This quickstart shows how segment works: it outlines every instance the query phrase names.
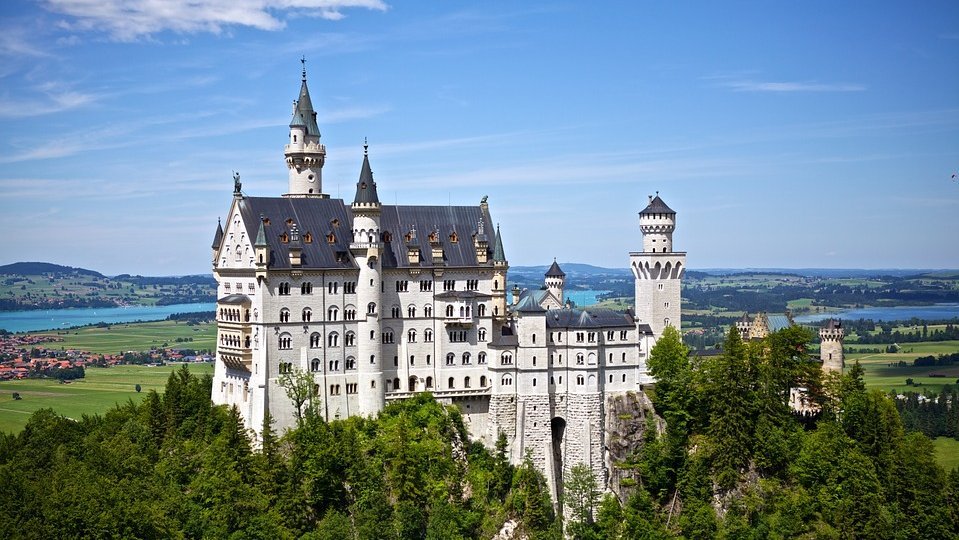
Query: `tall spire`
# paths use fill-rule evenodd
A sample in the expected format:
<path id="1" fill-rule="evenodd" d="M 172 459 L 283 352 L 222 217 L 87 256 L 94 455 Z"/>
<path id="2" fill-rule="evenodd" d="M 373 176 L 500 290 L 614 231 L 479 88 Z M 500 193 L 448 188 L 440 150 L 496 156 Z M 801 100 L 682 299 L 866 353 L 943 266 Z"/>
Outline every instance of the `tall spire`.
<path id="1" fill-rule="evenodd" d="M 219 249 L 222 242 L 222 239 L 224 234 L 221 223 L 218 217 L 218 224 L 214 239 L 212 245 L 212 249 L 216 250 Z"/>
<path id="2" fill-rule="evenodd" d="M 254 247 L 264 247 L 268 246 L 265 235 L 264 220 L 261 216 L 259 227 L 255 241 Z"/>
<path id="3" fill-rule="evenodd" d="M 368 150 L 368 144 L 365 139 L 364 144 L 364 156 L 360 174 L 357 184 L 356 193 L 354 198 L 353 205 L 361 204 L 376 205 L 380 205 L 377 192 L 376 186 L 369 161 Z"/>
<path id="4" fill-rule="evenodd" d="M 306 130 L 306 135 L 311 136 L 320 137 L 320 132 L 316 120 L 316 112 L 314 111 L 309 91 L 307 84 L 305 62 L 305 56 L 300 60 L 303 65 L 302 70 L 301 88 L 299 93 L 299 97 L 295 103 L 293 117 L 291 120 L 290 127 L 301 126 L 305 126 Z"/>
<path id="5" fill-rule="evenodd" d="M 506 262 L 505 254 L 502 242 L 502 236 L 500 232 L 499 224 L 497 224 L 495 236 L 495 241 L 493 255 L 493 262 Z"/>

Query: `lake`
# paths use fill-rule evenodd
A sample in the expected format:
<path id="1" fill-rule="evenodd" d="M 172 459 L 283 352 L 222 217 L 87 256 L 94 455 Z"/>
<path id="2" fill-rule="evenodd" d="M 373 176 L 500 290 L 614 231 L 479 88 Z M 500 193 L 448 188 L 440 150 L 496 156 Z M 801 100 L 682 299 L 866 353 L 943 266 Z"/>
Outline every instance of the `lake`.
<path id="1" fill-rule="evenodd" d="M 809 314 L 795 317 L 796 323 L 807 323 L 819 321 L 830 317 L 850 320 L 867 319 L 878 321 L 908 320 L 912 318 L 931 320 L 951 319 L 959 316 L 959 303 L 943 303 L 925 306 L 870 307 Z"/>
<path id="2" fill-rule="evenodd" d="M 200 312 L 215 312 L 216 303 L 201 303 L 179 304 L 163 306 L 134 306 L 110 308 L 80 308 L 0 312 L 0 328 L 12 332 L 20 332 L 62 329 L 104 322 L 112 324 L 139 321 L 151 321 L 162 320 L 175 313 Z"/>

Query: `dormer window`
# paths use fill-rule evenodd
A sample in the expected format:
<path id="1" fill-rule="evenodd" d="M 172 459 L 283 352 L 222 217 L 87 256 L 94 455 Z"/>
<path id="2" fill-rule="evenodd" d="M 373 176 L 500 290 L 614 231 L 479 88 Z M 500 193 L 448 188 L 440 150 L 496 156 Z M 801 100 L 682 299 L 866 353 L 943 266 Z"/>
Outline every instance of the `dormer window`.
<path id="1" fill-rule="evenodd" d="M 285 232 L 280 235 L 280 240 L 283 244 L 287 244 L 289 241 L 289 237 L 287 233 Z"/>
<path id="2" fill-rule="evenodd" d="M 287 226 L 291 226 L 294 224 L 294 220 L 292 218 L 288 218 L 285 223 L 286 223 Z"/>
<path id="3" fill-rule="evenodd" d="M 453 231 L 449 236 L 450 241 L 453 243 L 457 243 L 458 241 L 458 237 L 455 231 Z"/>
<path id="4" fill-rule="evenodd" d="M 330 223 L 334 227 L 338 227 L 340 224 L 340 222 L 338 218 L 333 218 Z"/>
<path id="5" fill-rule="evenodd" d="M 308 232 L 303 235 L 303 241 L 308 244 L 312 243 L 312 235 Z"/>
<path id="6" fill-rule="evenodd" d="M 335 236 L 331 230 L 326 237 L 328 243 L 333 245 L 336 241 L 336 240 Z"/>
<path id="7" fill-rule="evenodd" d="M 384 231 L 382 235 L 383 242 L 388 243 L 392 242 L 392 234 L 388 231 Z"/>
<path id="8" fill-rule="evenodd" d="M 438 235 L 436 231 L 434 231 L 430 233 L 429 238 L 430 243 L 434 243 L 438 241 Z"/>

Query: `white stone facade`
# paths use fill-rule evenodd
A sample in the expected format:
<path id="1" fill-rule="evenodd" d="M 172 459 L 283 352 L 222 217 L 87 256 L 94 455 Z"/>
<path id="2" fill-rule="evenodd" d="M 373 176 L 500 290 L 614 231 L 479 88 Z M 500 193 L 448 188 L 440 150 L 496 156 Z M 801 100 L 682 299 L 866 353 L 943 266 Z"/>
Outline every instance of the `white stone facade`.
<path id="1" fill-rule="evenodd" d="M 686 254 L 671 252 L 675 213 L 641 219 L 643 234 L 657 236 L 629 259 L 636 279 L 636 313 L 562 308 L 564 279 L 547 275 L 545 295 L 525 294 L 506 305 L 508 267 L 498 229 L 491 243 L 484 230 L 492 222 L 486 201 L 471 207 L 381 207 L 366 155 L 353 204 L 302 190 L 317 189 L 291 168 L 289 194 L 274 198 L 252 198 L 236 192 L 223 228 L 214 240 L 213 271 L 218 284 L 218 345 L 212 397 L 215 403 L 237 406 L 247 426 L 259 434 L 267 410 L 280 431 L 296 424 L 294 407 L 279 382 L 284 373 L 301 370 L 313 378 L 317 409 L 326 420 L 378 413 L 390 401 L 429 391 L 441 402 L 459 406 L 471 435 L 493 448 L 500 433 L 505 434 L 514 463 L 529 455 L 547 478 L 554 497 L 561 496 L 564 474 L 578 463 L 588 464 L 602 486 L 608 478 L 605 451 L 605 402 L 609 396 L 641 391 L 651 380 L 646 369 L 646 355 L 666 324 L 680 326 L 680 286 Z M 290 144 L 302 142 L 306 128 L 292 121 Z M 319 137 L 306 140 L 319 149 Z M 322 168 L 322 159 L 309 162 Z"/>

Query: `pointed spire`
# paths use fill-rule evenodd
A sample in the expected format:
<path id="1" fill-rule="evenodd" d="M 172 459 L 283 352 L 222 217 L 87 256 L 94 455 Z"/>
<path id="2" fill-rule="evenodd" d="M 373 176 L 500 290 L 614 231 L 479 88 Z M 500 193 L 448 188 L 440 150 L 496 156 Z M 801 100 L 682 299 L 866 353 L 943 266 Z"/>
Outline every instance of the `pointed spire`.
<path id="1" fill-rule="evenodd" d="M 495 235 L 495 241 L 493 255 L 493 262 L 506 262 L 505 253 L 503 247 L 499 224 L 498 223 Z"/>
<path id="2" fill-rule="evenodd" d="M 304 126 L 306 129 L 306 134 L 319 137 L 320 133 L 316 120 L 316 114 L 313 107 L 306 79 L 305 60 L 305 56 L 300 60 L 303 64 L 301 87 L 298 100 L 295 103 L 293 117 L 291 120 L 290 127 Z"/>
<path id="3" fill-rule="evenodd" d="M 364 145 L 364 156 L 360 174 L 357 184 L 356 193 L 354 199 L 353 204 L 371 204 L 380 205 L 377 193 L 376 186 L 370 166 L 368 152 L 368 145 L 365 140 Z"/>
<path id="4" fill-rule="evenodd" d="M 265 235 L 265 230 L 264 226 L 265 220 L 261 215 L 260 223 L 255 242 L 253 247 L 266 247 L 268 246 Z"/>
<path id="5" fill-rule="evenodd" d="M 565 273 L 561 269 L 558 264 L 555 258 L 552 264 L 544 276 L 548 277 L 565 277 Z"/>
<path id="6" fill-rule="evenodd" d="M 220 248 L 222 240 L 224 234 L 221 223 L 220 219 L 218 217 L 218 224 L 214 239 L 212 245 L 212 249 L 216 250 Z"/>

